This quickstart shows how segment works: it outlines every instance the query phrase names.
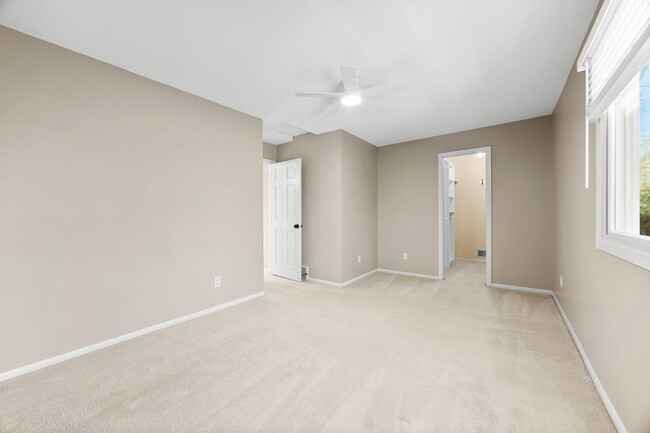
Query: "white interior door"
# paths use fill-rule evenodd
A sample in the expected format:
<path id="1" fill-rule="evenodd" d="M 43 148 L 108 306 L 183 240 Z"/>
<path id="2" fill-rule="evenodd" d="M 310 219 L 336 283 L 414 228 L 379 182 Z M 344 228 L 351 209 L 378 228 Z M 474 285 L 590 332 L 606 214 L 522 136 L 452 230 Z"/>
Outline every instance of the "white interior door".
<path id="1" fill-rule="evenodd" d="M 269 243 L 269 258 L 270 272 L 275 275 L 298 281 L 302 280 L 301 251 L 301 158 L 277 163 L 269 165 L 269 232 L 270 236 Z"/>

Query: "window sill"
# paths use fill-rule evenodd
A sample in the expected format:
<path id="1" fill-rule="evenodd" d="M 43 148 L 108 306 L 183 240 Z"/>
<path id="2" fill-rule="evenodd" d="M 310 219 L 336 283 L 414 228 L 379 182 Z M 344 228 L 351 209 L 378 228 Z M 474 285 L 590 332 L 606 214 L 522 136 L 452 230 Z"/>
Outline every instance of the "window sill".
<path id="1" fill-rule="evenodd" d="M 615 233 L 611 233 L 597 238 L 596 247 L 601 250 L 616 257 L 631 263 L 642 268 L 650 271 L 650 240 Z"/>

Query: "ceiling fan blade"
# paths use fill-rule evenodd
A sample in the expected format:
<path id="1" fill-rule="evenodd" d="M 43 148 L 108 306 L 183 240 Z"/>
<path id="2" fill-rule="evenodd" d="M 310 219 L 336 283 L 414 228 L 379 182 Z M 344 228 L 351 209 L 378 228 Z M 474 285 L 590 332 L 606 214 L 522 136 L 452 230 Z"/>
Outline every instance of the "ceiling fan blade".
<path id="1" fill-rule="evenodd" d="M 301 97 L 321 97 L 338 98 L 344 95 L 343 93 L 325 92 L 297 92 L 294 96 Z"/>
<path id="2" fill-rule="evenodd" d="M 362 104 L 364 109 L 371 112 L 376 115 L 382 115 L 387 114 L 389 110 L 373 101 L 374 102 L 372 102 L 365 100 Z"/>
<path id="3" fill-rule="evenodd" d="M 388 93 L 402 91 L 407 90 L 410 86 L 408 81 L 401 81 L 397 82 L 387 83 L 359 90 L 362 96 L 373 96 Z"/>
<path id="4" fill-rule="evenodd" d="M 372 116 L 376 113 L 373 110 L 366 107 L 359 106 L 358 108 L 358 112 L 364 116 L 369 117 L 367 116 Z"/>
<path id="5" fill-rule="evenodd" d="M 359 92 L 359 82 L 358 75 L 356 67 L 350 66 L 346 66 L 342 65 L 340 66 L 342 78 L 344 86 L 346 92 Z"/>
<path id="6" fill-rule="evenodd" d="M 326 111 L 324 112 L 323 117 L 329 118 L 333 117 L 339 113 L 342 107 L 340 103 L 335 103 L 337 104 L 332 104 L 330 108 Z"/>
<path id="7" fill-rule="evenodd" d="M 331 98 L 323 98 L 321 102 L 319 102 L 317 106 L 311 113 L 314 116 L 323 116 L 330 108 L 331 110 L 333 105 L 340 105 L 340 102 L 338 100 Z"/>

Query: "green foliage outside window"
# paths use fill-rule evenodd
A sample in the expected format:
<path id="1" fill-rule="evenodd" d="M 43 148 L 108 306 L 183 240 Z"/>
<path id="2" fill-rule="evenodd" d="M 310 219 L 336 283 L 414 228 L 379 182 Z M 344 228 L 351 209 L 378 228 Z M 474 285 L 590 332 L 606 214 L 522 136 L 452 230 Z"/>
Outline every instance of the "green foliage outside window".
<path id="1" fill-rule="evenodd" d="M 640 166 L 641 170 L 640 185 L 640 235 L 650 236 L 650 136 L 646 136 L 641 145 L 641 157 Z"/>

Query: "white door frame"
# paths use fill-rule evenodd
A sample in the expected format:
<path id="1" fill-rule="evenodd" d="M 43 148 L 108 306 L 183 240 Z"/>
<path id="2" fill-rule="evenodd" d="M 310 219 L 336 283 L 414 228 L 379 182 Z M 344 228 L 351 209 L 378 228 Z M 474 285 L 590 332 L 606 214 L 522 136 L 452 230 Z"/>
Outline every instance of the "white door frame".
<path id="1" fill-rule="evenodd" d="M 268 230 L 266 239 L 262 241 L 266 241 L 270 254 L 270 204 L 267 200 L 267 219 L 266 223 L 269 230 Z M 268 170 L 266 182 L 267 184 L 267 189 L 265 192 L 267 195 L 267 199 L 270 199 L 270 170 Z M 278 161 L 262 158 L 263 165 L 269 165 L 277 162 Z M 264 268 L 264 272 L 270 272 L 270 268 Z"/>
<path id="2" fill-rule="evenodd" d="M 491 210 L 492 206 L 491 179 L 491 146 L 487 146 L 456 151 L 446 152 L 438 154 L 438 270 L 440 279 L 444 279 L 444 267 L 443 254 L 444 256 L 443 235 L 444 226 L 443 217 L 443 187 L 444 183 L 443 174 L 444 173 L 443 160 L 445 158 L 476 154 L 481 152 L 485 153 L 486 173 L 486 285 L 491 287 L 492 281 L 492 214 Z"/>

